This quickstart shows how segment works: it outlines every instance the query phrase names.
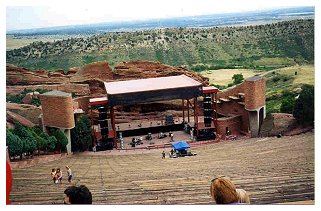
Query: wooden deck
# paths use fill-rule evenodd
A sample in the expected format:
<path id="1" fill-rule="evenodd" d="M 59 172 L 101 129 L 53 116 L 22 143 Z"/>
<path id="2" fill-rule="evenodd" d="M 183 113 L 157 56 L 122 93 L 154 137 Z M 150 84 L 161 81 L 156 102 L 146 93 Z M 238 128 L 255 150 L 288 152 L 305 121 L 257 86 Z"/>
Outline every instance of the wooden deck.
<path id="1" fill-rule="evenodd" d="M 39 164 L 31 168 L 13 169 L 13 190 L 11 194 L 12 204 L 61 204 L 63 200 L 63 192 L 67 186 L 65 165 L 69 165 L 74 172 L 74 183 L 78 185 L 84 184 L 92 191 L 94 204 L 214 204 L 209 194 L 210 181 L 217 176 L 222 175 L 230 177 L 237 187 L 245 189 L 249 193 L 251 200 L 251 204 L 270 204 L 296 202 L 314 200 L 315 196 L 314 145 L 314 133 L 310 132 L 306 134 L 291 137 L 273 138 L 262 138 L 228 141 L 192 147 L 192 151 L 198 154 L 195 156 L 170 159 L 167 154 L 166 159 L 161 159 L 161 149 L 148 153 L 140 153 L 138 149 L 136 154 L 129 154 L 121 155 L 109 154 L 101 155 L 92 153 L 80 154 L 43 164 Z M 56 167 L 61 167 L 64 176 L 62 185 L 53 184 L 50 178 L 50 170 Z"/>

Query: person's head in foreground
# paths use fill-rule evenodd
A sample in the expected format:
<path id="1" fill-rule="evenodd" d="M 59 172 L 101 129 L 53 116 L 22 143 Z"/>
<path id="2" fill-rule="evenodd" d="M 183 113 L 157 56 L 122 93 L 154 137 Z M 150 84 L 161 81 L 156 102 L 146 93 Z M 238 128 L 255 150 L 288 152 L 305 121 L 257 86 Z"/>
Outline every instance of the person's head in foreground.
<path id="1" fill-rule="evenodd" d="M 64 203 L 67 204 L 92 204 L 92 195 L 88 188 L 86 186 L 82 185 L 78 186 L 80 187 L 75 186 L 71 186 L 67 188 L 64 192 L 66 196 L 65 197 Z"/>
<path id="2" fill-rule="evenodd" d="M 227 204 L 238 203 L 238 199 L 236 189 L 234 184 L 227 178 L 223 176 L 214 179 L 211 181 L 210 192 L 213 199 L 215 200 L 216 204 Z"/>
<path id="3" fill-rule="evenodd" d="M 243 189 L 236 189 L 238 198 L 238 202 L 241 203 L 245 203 L 250 204 L 250 200 L 249 196 L 245 190 Z"/>

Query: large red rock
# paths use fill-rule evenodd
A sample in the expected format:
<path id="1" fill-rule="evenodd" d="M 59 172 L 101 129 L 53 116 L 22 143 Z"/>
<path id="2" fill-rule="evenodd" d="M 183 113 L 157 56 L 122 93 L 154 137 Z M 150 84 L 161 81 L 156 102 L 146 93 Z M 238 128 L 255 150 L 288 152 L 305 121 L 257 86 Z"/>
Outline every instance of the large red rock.
<path id="1" fill-rule="evenodd" d="M 13 123 L 18 123 L 18 122 L 22 125 L 28 127 L 33 127 L 36 125 L 27 119 L 18 114 L 8 111 L 6 112 L 7 116 L 7 121 L 12 123 L 15 124 Z"/>
<path id="2" fill-rule="evenodd" d="M 38 124 L 38 118 L 41 113 L 41 108 L 33 105 L 25 104 L 10 103 L 6 103 L 6 110 L 18 114 L 23 117 L 29 120 L 35 124 Z"/>
<path id="3" fill-rule="evenodd" d="M 126 80 L 137 79 L 148 78 L 161 77 L 181 75 L 183 74 L 192 78 L 200 82 L 204 85 L 208 85 L 208 78 L 203 77 L 199 74 L 189 70 L 182 67 L 176 67 L 168 65 L 162 64 L 160 62 L 142 61 L 130 61 L 126 62 L 123 62 L 115 66 L 114 75 L 115 80 Z"/>
<path id="4" fill-rule="evenodd" d="M 54 73 L 49 73 L 48 71 L 44 70 L 29 70 L 25 68 L 19 67 L 10 64 L 6 64 L 6 84 L 9 85 L 25 85 L 46 84 L 51 84 L 64 83 L 68 82 L 68 78 L 60 72 Z"/>
<path id="5" fill-rule="evenodd" d="M 102 81 L 109 81 L 113 80 L 113 74 L 112 70 L 107 62 L 96 62 L 88 64 L 81 68 L 72 68 L 72 71 L 76 73 L 75 74 L 71 76 L 70 81 L 73 82 L 82 82 L 87 80 L 98 79 Z"/>
<path id="6" fill-rule="evenodd" d="M 66 83 L 68 84 L 63 84 L 45 85 L 47 84 L 41 85 L 27 85 L 23 86 L 19 85 L 15 86 L 7 86 L 6 89 L 6 93 L 11 95 L 15 95 L 20 93 L 26 89 L 28 90 L 32 90 L 34 91 L 38 89 L 43 90 L 49 90 L 47 91 L 57 90 L 70 93 L 74 93 L 80 96 L 90 95 L 90 85 L 88 84 L 80 84 L 70 83 L 72 84 Z"/>

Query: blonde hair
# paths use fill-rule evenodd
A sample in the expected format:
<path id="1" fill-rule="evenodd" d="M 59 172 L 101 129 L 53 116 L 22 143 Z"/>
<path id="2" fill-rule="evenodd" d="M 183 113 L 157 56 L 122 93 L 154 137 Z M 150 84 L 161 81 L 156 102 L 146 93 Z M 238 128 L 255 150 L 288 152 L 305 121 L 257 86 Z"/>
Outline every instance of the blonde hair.
<path id="1" fill-rule="evenodd" d="M 237 203 L 238 201 L 237 193 L 236 190 L 235 186 L 228 178 L 224 177 L 220 177 L 212 180 L 210 188 L 210 192 L 217 205 L 218 204 L 226 204 Z"/>
<path id="2" fill-rule="evenodd" d="M 68 169 L 70 169 L 68 165 L 64 166 Z"/>
<path id="3" fill-rule="evenodd" d="M 239 203 L 248 203 L 248 204 L 250 203 L 250 199 L 248 194 L 247 193 L 244 189 L 236 189 L 238 200 Z"/>

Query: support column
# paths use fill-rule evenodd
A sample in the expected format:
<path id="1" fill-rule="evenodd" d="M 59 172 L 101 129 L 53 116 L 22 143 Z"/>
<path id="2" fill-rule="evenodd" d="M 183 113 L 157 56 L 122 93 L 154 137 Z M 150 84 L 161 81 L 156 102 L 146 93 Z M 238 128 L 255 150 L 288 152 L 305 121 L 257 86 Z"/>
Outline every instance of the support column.
<path id="1" fill-rule="evenodd" d="M 199 134 L 198 127 L 198 111 L 197 98 L 194 98 L 194 114 L 195 124 L 196 134 L 196 138 Z"/>
<path id="2" fill-rule="evenodd" d="M 188 99 L 187 101 L 187 114 L 188 122 L 190 122 L 190 109 L 189 105 L 190 103 Z"/>
<path id="3" fill-rule="evenodd" d="M 111 121 L 113 133 L 114 134 L 113 137 L 114 135 L 113 140 L 114 144 L 114 148 L 117 148 L 117 137 L 115 123 L 115 119 L 114 108 L 115 107 L 111 106 L 110 111 L 111 117 Z"/>
<path id="4" fill-rule="evenodd" d="M 251 137 L 256 137 L 258 136 L 259 128 L 259 111 L 257 110 L 253 110 L 255 111 L 249 111 L 249 120 L 251 133 Z"/>
<path id="5" fill-rule="evenodd" d="M 259 135 L 259 131 L 265 117 L 265 106 L 263 106 L 255 110 L 248 111 L 249 113 L 249 120 L 251 133 L 251 137 L 257 137 Z"/>
<path id="6" fill-rule="evenodd" d="M 217 133 L 218 123 L 218 119 L 217 121 L 218 115 L 218 111 L 217 104 L 218 100 L 217 93 L 214 93 L 215 97 L 215 103 L 214 101 L 215 105 L 215 117 L 213 118 L 215 118 L 214 122 L 216 131 Z"/>
<path id="7" fill-rule="evenodd" d="M 183 122 L 185 122 L 185 103 L 184 99 L 182 99 L 182 103 L 183 117 Z"/>
<path id="8" fill-rule="evenodd" d="M 62 131 L 67 138 L 68 140 L 68 144 L 66 145 L 67 153 L 68 155 L 72 154 L 71 147 L 71 142 L 70 129 L 65 129 L 61 128 L 60 130 Z"/>
<path id="9" fill-rule="evenodd" d="M 93 140 L 92 143 L 93 141 L 93 146 L 96 146 L 96 139 L 94 127 L 93 115 L 92 106 L 90 106 L 90 110 L 91 120 L 91 131 L 93 139 Z"/>

